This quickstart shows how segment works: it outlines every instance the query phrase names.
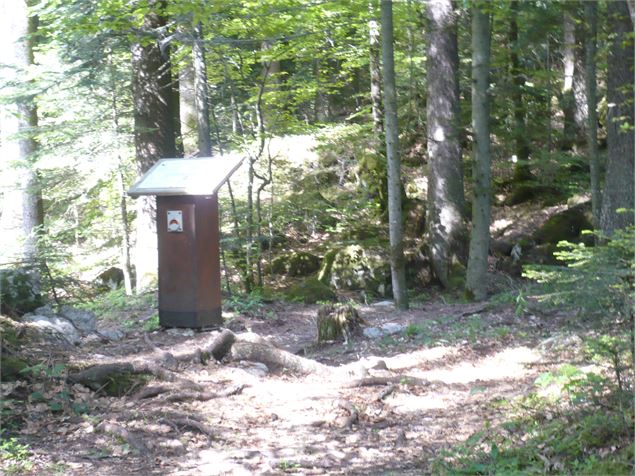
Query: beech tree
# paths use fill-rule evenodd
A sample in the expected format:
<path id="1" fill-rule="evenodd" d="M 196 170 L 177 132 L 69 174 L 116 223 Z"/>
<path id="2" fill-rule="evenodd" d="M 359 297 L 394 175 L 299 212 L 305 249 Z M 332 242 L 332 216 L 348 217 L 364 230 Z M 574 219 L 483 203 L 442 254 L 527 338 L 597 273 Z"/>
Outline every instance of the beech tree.
<path id="1" fill-rule="evenodd" d="M 459 272 L 465 260 L 466 229 L 464 217 L 464 203 L 463 172 L 460 139 L 460 130 L 458 69 L 459 63 L 457 39 L 456 13 L 450 0 L 430 0 L 427 4 L 427 13 L 429 24 L 427 52 L 427 137 L 428 171 L 427 228 L 427 244 L 434 273 L 444 287 L 449 288 L 451 276 Z"/>
<path id="2" fill-rule="evenodd" d="M 395 80 L 393 42 L 393 27 L 392 0 L 381 0 L 381 17 L 382 53 L 384 80 L 384 99 L 386 150 L 388 178 L 388 202 L 391 278 L 396 309 L 408 309 L 408 304 L 405 277 L 405 264 L 403 252 L 403 226 L 401 196 L 401 173 L 398 126 L 397 103 Z"/>
<path id="3" fill-rule="evenodd" d="M 0 5 L 0 25 L 2 29 L 4 42 L 0 47 L 0 65 L 4 88 L 3 94 L 10 94 L 11 98 L 0 106 L 0 154 L 4 163 L 2 173 L 7 186 L 4 192 L 0 206 L 0 261 L 4 264 L 15 264 L 32 272 L 37 286 L 36 261 L 38 257 L 37 231 L 43 220 L 41 209 L 41 194 L 37 173 L 34 166 L 34 154 L 36 150 L 35 134 L 37 126 L 37 112 L 32 91 L 25 90 L 23 78 L 29 76 L 29 69 L 34 63 L 31 35 L 34 30 L 33 20 L 29 18 L 27 0 L 1 0 Z"/>
<path id="4" fill-rule="evenodd" d="M 480 300 L 485 299 L 487 292 L 487 280 L 491 198 L 491 169 L 489 118 L 489 98 L 488 94 L 489 82 L 490 54 L 490 24 L 488 14 L 482 11 L 476 3 L 472 9 L 472 127 L 474 135 L 472 163 L 472 177 L 474 194 L 472 206 L 472 225 L 466 281 L 466 287 L 468 294 L 475 299 Z"/>

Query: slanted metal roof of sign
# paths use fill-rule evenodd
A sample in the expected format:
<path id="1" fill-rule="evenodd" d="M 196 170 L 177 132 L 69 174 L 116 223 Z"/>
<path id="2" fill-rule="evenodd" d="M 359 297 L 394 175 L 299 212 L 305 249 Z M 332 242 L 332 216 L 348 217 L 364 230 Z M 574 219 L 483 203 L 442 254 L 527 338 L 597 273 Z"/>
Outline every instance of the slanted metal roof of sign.
<path id="1" fill-rule="evenodd" d="M 214 195 L 220 188 L 239 167 L 245 156 L 225 155 L 216 157 L 178 158 L 161 159 L 140 178 L 128 191 L 128 196 L 135 197 L 143 195 Z"/>

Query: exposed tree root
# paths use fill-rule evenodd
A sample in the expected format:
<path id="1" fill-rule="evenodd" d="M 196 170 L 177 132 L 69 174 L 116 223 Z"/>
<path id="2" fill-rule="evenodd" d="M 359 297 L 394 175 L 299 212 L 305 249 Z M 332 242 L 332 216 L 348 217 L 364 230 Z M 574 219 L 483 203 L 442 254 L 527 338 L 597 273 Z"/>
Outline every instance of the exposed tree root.
<path id="1" fill-rule="evenodd" d="M 397 375 L 393 376 L 383 377 L 376 376 L 366 377 L 359 379 L 353 380 L 344 384 L 344 387 L 349 388 L 368 386 L 373 386 L 393 384 L 401 384 L 415 386 L 427 386 L 431 383 L 423 379 L 405 375 Z"/>
<path id="2" fill-rule="evenodd" d="M 258 362 L 262 363 L 273 369 L 286 369 L 294 373 L 303 374 L 326 374 L 332 370 L 330 367 L 315 361 L 301 357 L 286 351 L 276 348 L 271 345 L 258 343 L 244 342 L 238 339 L 231 348 L 231 355 L 234 360 L 244 360 Z"/>
<path id="3" fill-rule="evenodd" d="M 137 450 L 142 453 L 147 452 L 147 448 L 144 442 L 140 439 L 136 437 L 123 426 L 112 422 L 104 421 L 99 424 L 96 428 L 96 430 L 105 433 L 112 434 L 121 438 L 126 441 L 129 445 Z"/>
<path id="4" fill-rule="evenodd" d="M 396 390 L 397 386 L 398 385 L 392 384 L 385 388 L 380 391 L 373 399 L 374 402 L 380 402 Z"/>
<path id="5" fill-rule="evenodd" d="M 336 402 L 336 406 L 347 411 L 349 415 L 341 422 L 341 427 L 345 428 L 349 428 L 358 421 L 359 417 L 358 411 L 352 403 L 346 400 L 341 399 Z"/>
<path id="6" fill-rule="evenodd" d="M 180 426 L 180 428 L 187 428 L 195 430 L 209 437 L 213 437 L 213 432 L 212 428 L 205 424 L 197 420 L 193 419 L 189 417 L 173 416 L 160 418 L 159 422 L 167 424 L 178 430 Z"/>

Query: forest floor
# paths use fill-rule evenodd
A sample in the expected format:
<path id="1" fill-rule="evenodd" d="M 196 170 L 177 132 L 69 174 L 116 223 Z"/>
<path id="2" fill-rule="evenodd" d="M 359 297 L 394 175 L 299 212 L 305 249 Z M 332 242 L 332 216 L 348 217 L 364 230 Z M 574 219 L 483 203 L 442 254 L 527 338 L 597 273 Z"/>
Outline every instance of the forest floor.
<path id="1" fill-rule="evenodd" d="M 153 397 L 140 398 L 136 387 L 121 397 L 108 397 L 77 384 L 71 386 L 54 377 L 38 391 L 50 400 L 60 394 L 86 405 L 82 415 L 30 400 L 26 407 L 12 411 L 23 414 L 19 440 L 29 448 L 23 463 L 2 469 L 21 474 L 115 475 L 314 474 L 424 474 L 434 472 L 433 465 L 446 449 L 465 441 L 472 434 L 508 419 L 510 401 L 533 390 L 537 376 L 562 362 L 567 350 L 567 338 L 559 333 L 564 315 L 539 316 L 526 311 L 518 316 L 512 303 L 484 304 L 448 303 L 440 296 L 413 304 L 411 310 L 398 312 L 385 302 L 357 308 L 368 326 L 377 327 L 387 323 L 400 324 L 400 332 L 378 338 L 358 336 L 348 343 L 316 344 L 316 306 L 286 303 L 263 304 L 253 316 L 233 316 L 234 331 L 248 330 L 274 342 L 278 347 L 334 367 L 328 374 L 295 375 L 254 362 L 239 361 L 179 362 L 174 369 L 180 376 L 218 394 L 218 398 L 202 401 L 190 398 L 176 386 Z M 120 342 L 88 342 L 65 353 L 66 366 L 126 359 L 155 359 L 158 352 L 195 348 L 219 331 L 196 332 L 183 329 L 164 329 L 152 332 L 132 331 Z M 377 377 L 377 385 L 350 386 L 359 377 Z"/>

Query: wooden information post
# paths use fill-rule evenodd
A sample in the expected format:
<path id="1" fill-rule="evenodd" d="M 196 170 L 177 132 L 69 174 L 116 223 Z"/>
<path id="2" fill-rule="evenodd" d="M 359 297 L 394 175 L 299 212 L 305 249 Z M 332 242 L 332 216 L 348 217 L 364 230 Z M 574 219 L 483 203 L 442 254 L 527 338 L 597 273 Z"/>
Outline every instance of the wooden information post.
<path id="1" fill-rule="evenodd" d="M 128 196 L 155 195 L 157 200 L 158 276 L 159 300 L 159 321 L 162 326 L 196 328 L 219 326 L 222 322 L 220 261 L 219 257 L 220 241 L 218 202 L 218 190 L 241 165 L 243 158 L 222 156 L 224 157 L 185 159 L 162 159 L 128 190 Z"/>

